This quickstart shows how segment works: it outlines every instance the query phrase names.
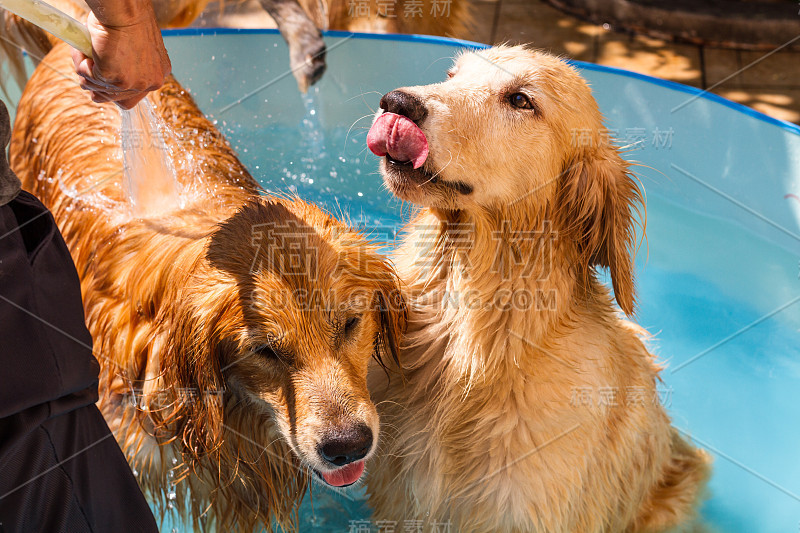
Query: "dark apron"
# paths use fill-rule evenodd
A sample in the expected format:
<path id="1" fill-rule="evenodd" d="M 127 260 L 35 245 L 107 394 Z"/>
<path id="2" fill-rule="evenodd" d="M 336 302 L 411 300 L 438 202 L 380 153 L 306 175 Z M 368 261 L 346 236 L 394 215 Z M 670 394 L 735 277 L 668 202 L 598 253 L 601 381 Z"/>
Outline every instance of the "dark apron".
<path id="1" fill-rule="evenodd" d="M 158 531 L 153 516 L 121 451 L 97 408 L 99 366 L 92 354 L 92 340 L 85 324 L 78 276 L 70 255 L 51 214 L 33 195 L 23 191 L 8 204 L 0 207 L 0 532 Z"/>

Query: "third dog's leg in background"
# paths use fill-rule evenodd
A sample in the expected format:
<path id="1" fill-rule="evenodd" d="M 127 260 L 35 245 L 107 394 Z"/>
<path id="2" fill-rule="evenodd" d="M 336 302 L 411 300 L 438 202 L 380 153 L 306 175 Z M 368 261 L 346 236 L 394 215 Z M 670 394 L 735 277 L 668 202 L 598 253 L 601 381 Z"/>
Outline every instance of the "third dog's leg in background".
<path id="1" fill-rule="evenodd" d="M 276 22 L 282 35 L 289 45 L 291 69 L 301 91 L 305 93 L 309 87 L 321 78 L 325 70 L 325 45 L 320 31 L 296 0 L 260 0 L 262 6 Z"/>

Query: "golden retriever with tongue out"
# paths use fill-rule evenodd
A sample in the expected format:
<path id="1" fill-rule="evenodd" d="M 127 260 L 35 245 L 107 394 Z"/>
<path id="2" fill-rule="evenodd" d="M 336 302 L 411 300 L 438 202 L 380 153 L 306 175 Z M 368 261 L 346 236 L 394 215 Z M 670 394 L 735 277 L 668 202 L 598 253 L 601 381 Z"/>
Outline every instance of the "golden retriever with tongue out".
<path id="1" fill-rule="evenodd" d="M 690 522 L 709 471 L 708 455 L 690 445 L 673 427 L 657 396 L 659 367 L 643 343 L 645 331 L 622 317 L 613 299 L 627 316 L 634 311 L 634 215 L 641 207 L 640 191 L 627 165 L 605 135 L 602 119 L 587 83 L 564 60 L 522 47 L 501 47 L 460 55 L 443 83 L 394 90 L 381 99 L 381 109 L 368 136 L 368 147 L 380 157 L 384 182 L 397 197 L 420 205 L 394 258 L 406 286 L 410 322 L 400 350 L 406 379 L 389 380 L 377 370 L 370 377 L 370 389 L 378 404 L 384 430 L 379 459 L 367 479 L 375 519 L 426 524 L 425 530 L 446 525 L 458 532 L 657 532 Z M 597 267 L 609 268 L 615 297 L 597 278 Z"/>

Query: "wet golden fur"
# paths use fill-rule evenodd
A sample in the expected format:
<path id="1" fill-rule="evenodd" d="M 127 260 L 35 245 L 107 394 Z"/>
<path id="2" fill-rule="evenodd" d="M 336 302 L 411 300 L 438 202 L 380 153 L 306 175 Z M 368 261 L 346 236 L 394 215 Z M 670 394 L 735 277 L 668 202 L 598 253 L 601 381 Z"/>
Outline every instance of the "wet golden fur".
<path id="1" fill-rule="evenodd" d="M 378 418 L 365 385 L 369 357 L 387 357 L 403 324 L 403 313 L 395 272 L 361 235 L 302 200 L 259 195 L 261 191 L 225 141 L 173 78 L 151 96 L 157 112 L 177 135 L 169 140 L 187 204 L 152 216 L 136 218 L 123 191 L 119 110 L 111 104 L 97 105 L 78 87 L 66 45 L 57 46 L 44 60 L 30 80 L 19 105 L 10 149 L 11 163 L 26 188 L 42 200 L 53 213 L 69 247 L 81 279 L 87 323 L 101 367 L 99 406 L 147 492 L 163 505 L 183 506 L 191 492 L 190 516 L 196 528 L 251 531 L 258 522 L 269 528 L 272 520 L 288 528 L 308 482 L 306 467 L 325 470 L 316 454 L 320 438 L 349 424 L 364 423 L 378 436 Z M 186 154 L 192 154 L 195 165 L 186 164 Z M 168 495 L 174 483 L 177 497 Z"/>
<path id="2" fill-rule="evenodd" d="M 691 520 L 709 470 L 709 456 L 683 440 L 656 399 L 659 367 L 644 345 L 645 331 L 620 317 L 608 289 L 597 280 L 597 267 L 609 267 L 617 304 L 630 316 L 634 310 L 634 215 L 641 206 L 640 192 L 627 164 L 604 134 L 602 119 L 588 86 L 573 68 L 555 57 L 520 47 L 500 47 L 461 55 L 444 83 L 401 89 L 418 103 L 407 107 L 428 139 L 430 154 L 421 170 L 383 160 L 381 167 L 387 187 L 400 198 L 421 206 L 393 258 L 407 287 L 409 326 L 401 350 L 406 380 L 387 382 L 380 371 L 370 375 L 370 389 L 378 403 L 384 429 L 379 458 L 367 479 L 375 520 L 451 521 L 453 532 L 657 532 Z M 516 92 L 527 96 L 530 106 L 515 108 L 510 99 Z M 593 402 L 581 401 L 582 391 L 589 391 Z"/>

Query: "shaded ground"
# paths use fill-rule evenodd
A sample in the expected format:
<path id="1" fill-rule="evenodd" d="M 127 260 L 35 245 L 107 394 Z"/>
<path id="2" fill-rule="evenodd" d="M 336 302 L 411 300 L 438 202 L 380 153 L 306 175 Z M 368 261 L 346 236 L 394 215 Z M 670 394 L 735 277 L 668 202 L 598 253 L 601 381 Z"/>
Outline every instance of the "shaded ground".
<path id="1" fill-rule="evenodd" d="M 640 33 L 655 37 L 709 46 L 722 46 L 758 50 L 768 50 L 788 42 L 800 34 L 800 4 L 793 0 L 546 0 L 552 5 L 566 12 L 596 23 L 607 23 L 618 30 Z"/>

